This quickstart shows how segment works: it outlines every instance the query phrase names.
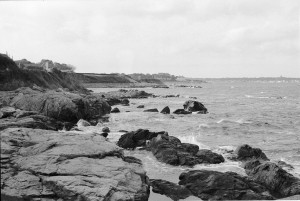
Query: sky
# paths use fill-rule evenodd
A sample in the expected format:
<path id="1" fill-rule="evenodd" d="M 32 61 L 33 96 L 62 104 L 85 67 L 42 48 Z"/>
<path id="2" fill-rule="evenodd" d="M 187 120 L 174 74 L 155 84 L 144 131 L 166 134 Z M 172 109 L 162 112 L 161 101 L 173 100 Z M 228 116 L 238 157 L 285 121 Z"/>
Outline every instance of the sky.
<path id="1" fill-rule="evenodd" d="M 38 62 L 42 59 L 47 59 L 76 66 L 76 72 L 103 73 L 157 73 L 162 72 L 189 77 L 208 78 L 233 77 L 300 77 L 300 0 L 294 0 L 152 0 L 89 0 L 83 1 L 46 0 L 42 1 L 0 1 L 0 53 L 8 52 L 16 60 L 25 58 L 33 62 Z"/>

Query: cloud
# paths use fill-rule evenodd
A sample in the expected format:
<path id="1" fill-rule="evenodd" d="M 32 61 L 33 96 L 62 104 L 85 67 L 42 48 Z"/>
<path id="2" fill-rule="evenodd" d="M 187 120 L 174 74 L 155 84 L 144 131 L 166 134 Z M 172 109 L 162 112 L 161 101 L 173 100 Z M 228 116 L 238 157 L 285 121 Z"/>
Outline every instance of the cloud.
<path id="1" fill-rule="evenodd" d="M 259 1 L 241 0 L 226 0 L 222 1 L 214 0 L 189 0 L 185 1 L 177 0 L 132 0 L 128 1 L 118 0 L 106 0 L 102 1 L 84 1 L 0 2 L 0 6 L 4 8 L 0 15 L 0 51 L 9 51 L 19 58 L 25 57 L 36 62 L 43 58 L 47 58 L 77 66 L 77 71 L 102 72 L 168 72 L 176 74 L 183 73 L 187 76 L 202 76 L 206 77 L 223 76 L 237 76 L 246 71 L 236 70 L 251 66 L 252 70 L 248 70 L 250 76 L 261 75 L 271 75 L 268 67 L 261 68 L 261 66 L 274 66 L 273 72 L 279 74 L 290 65 L 287 74 L 300 76 L 299 70 L 292 66 L 299 66 L 299 8 L 300 4 L 298 0 L 263 0 Z M 184 70 L 180 69 L 184 66 Z"/>

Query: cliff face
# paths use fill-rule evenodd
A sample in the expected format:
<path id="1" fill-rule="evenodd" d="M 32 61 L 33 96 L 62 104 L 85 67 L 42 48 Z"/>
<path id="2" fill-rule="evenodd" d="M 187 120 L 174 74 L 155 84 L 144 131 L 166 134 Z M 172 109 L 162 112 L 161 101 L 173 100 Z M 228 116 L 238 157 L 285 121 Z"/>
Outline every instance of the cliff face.
<path id="1" fill-rule="evenodd" d="M 60 71 L 55 69 L 51 72 L 40 70 L 27 70 L 18 68 L 15 62 L 4 54 L 0 54 L 0 90 L 5 91 L 14 90 L 20 87 L 31 87 L 35 85 L 49 89 L 66 88 L 72 91 L 78 91 L 85 92 L 87 91 L 84 87 L 80 85 L 74 73 L 64 73 Z"/>

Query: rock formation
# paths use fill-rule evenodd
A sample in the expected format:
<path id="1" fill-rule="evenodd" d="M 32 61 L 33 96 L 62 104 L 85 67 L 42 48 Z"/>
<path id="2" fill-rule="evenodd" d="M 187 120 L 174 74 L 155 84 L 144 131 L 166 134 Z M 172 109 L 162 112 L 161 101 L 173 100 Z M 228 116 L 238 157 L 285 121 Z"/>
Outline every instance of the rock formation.
<path id="1" fill-rule="evenodd" d="M 48 201 L 63 200 L 147 200 L 149 195 L 149 190 L 148 179 L 143 169 L 139 160 L 132 157 L 125 157 L 121 149 L 117 146 L 105 140 L 103 136 L 96 134 L 78 134 L 70 132 L 60 133 L 60 132 L 35 129 L 17 128 L 11 128 L 1 131 L 1 200 L 30 200 L 47 199 Z"/>

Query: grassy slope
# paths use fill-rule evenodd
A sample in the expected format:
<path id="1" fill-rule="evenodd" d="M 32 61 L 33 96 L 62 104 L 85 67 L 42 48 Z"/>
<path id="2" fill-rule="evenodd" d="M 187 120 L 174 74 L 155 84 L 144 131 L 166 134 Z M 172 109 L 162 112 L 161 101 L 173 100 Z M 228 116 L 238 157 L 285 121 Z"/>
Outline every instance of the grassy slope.
<path id="1" fill-rule="evenodd" d="M 64 73 L 55 69 L 53 72 L 40 71 L 38 70 L 28 70 L 20 69 L 16 66 L 15 62 L 5 55 L 0 54 L 0 90 L 4 91 L 16 89 L 20 87 L 31 87 L 34 85 L 50 89 L 63 88 L 67 88 L 72 91 L 80 91 L 84 92 L 87 90 L 77 81 L 76 74 L 68 73 Z"/>

